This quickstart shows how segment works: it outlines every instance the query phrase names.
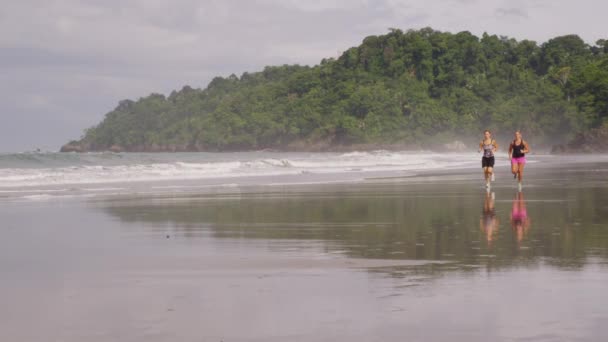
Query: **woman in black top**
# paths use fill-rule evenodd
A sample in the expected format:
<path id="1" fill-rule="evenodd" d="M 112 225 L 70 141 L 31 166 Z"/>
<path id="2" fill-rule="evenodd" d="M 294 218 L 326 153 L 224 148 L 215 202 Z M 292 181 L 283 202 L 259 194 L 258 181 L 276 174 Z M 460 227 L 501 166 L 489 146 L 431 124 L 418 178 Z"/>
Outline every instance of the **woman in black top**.
<path id="1" fill-rule="evenodd" d="M 511 161 L 511 167 L 514 178 L 518 179 L 519 186 L 521 189 L 521 183 L 523 178 L 523 174 L 524 166 L 526 162 L 525 154 L 529 152 L 529 146 L 527 142 L 523 140 L 522 136 L 520 131 L 515 131 L 515 138 L 510 145 L 508 154 Z"/>

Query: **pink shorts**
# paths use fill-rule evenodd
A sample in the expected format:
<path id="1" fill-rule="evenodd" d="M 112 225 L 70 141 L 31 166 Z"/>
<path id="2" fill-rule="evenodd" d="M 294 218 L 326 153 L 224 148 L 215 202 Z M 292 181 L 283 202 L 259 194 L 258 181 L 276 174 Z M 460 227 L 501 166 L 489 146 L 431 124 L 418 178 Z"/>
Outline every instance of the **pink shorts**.
<path id="1" fill-rule="evenodd" d="M 525 156 L 523 157 L 515 158 L 511 158 L 511 163 L 514 164 L 525 164 L 526 162 Z"/>
<path id="2" fill-rule="evenodd" d="M 513 211 L 512 209 L 511 217 L 513 220 L 517 220 L 521 221 L 527 218 L 527 211 L 524 209 L 519 210 L 515 209 Z"/>

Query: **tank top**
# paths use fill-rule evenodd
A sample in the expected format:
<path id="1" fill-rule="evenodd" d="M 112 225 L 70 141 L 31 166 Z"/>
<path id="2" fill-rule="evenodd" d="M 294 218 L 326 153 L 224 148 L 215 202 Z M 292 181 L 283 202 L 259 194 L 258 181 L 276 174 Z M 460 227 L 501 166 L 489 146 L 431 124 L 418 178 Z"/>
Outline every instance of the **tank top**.
<path id="1" fill-rule="evenodd" d="M 490 144 L 485 144 L 485 139 L 482 143 L 483 145 L 484 157 L 488 158 L 494 156 L 493 152 L 494 144 L 494 140 L 491 140 Z"/>
<path id="2" fill-rule="evenodd" d="M 514 140 L 512 143 L 512 157 L 515 158 L 520 158 L 525 156 L 525 154 L 521 151 L 525 148 L 524 144 L 523 140 L 522 140 L 519 145 L 516 145 Z"/>

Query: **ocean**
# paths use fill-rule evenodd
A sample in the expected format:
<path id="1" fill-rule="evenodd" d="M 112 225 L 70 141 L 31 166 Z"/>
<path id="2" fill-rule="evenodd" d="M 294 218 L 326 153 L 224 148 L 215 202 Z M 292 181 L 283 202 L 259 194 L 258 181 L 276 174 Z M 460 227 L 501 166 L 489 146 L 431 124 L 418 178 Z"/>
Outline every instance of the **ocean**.
<path id="1" fill-rule="evenodd" d="M 129 194 L 153 191 L 158 194 L 167 191 L 188 191 L 198 187 L 225 187 L 250 184 L 263 185 L 337 182 L 344 181 L 359 181 L 372 175 L 415 175 L 421 172 L 478 167 L 480 157 L 474 153 L 456 153 L 444 154 L 426 151 L 412 152 L 395 152 L 382 151 L 341 153 L 291 153 L 269 152 L 207 153 L 28 153 L 0 154 L 0 198 L 44 199 L 71 196 L 89 196 L 113 194 Z"/>

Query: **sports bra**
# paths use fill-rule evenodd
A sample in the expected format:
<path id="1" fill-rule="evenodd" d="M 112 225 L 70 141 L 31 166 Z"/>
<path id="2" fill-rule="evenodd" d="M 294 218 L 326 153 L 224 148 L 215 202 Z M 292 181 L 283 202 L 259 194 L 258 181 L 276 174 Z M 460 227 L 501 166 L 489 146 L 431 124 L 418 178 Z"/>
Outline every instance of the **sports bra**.
<path id="1" fill-rule="evenodd" d="M 482 142 L 484 154 L 484 157 L 488 158 L 494 156 L 493 152 L 494 146 L 494 140 L 491 140 L 490 144 L 485 144 L 485 140 L 483 141 Z"/>

